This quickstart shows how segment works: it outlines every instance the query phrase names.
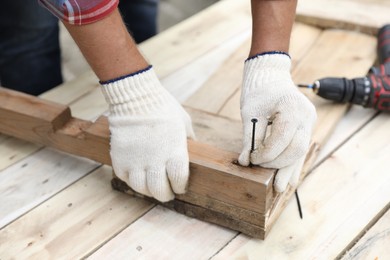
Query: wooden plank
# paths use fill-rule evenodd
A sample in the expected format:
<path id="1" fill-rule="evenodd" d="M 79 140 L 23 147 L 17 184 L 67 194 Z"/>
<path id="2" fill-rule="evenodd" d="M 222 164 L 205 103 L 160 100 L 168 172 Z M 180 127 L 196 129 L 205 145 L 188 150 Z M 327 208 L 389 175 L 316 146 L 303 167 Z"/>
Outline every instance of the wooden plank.
<path id="1" fill-rule="evenodd" d="M 0 171 L 17 162 L 24 158 L 28 155 L 38 150 L 40 146 L 32 143 L 21 140 L 16 138 L 12 138 L 8 136 L 1 136 L 0 145 Z"/>
<path id="2" fill-rule="evenodd" d="M 242 79 L 242 73 L 244 62 L 248 55 L 250 44 L 250 38 L 249 34 L 247 40 L 240 46 L 238 46 L 231 56 L 227 57 L 225 61 L 205 83 L 190 97 L 183 103 L 187 106 L 213 113 L 222 114 L 223 116 L 230 117 L 234 119 L 240 120 L 239 107 L 238 103 L 240 94 L 238 91 L 240 87 Z M 293 26 L 291 45 L 291 54 L 293 58 L 293 64 L 296 65 L 320 34 L 321 30 L 298 23 Z"/>
<path id="3" fill-rule="evenodd" d="M 357 132 L 365 125 L 376 116 L 378 112 L 372 109 L 368 109 L 360 106 L 354 105 L 347 111 L 345 115 L 340 121 L 337 125 L 335 129 L 331 134 L 328 139 L 326 143 L 322 146 L 315 163 L 313 167 L 317 166 L 324 160 L 335 150 L 341 145 L 349 138 L 355 133 Z"/>
<path id="4" fill-rule="evenodd" d="M 217 113 L 228 99 L 238 88 L 242 80 L 242 72 L 243 62 L 247 56 L 250 45 L 250 38 L 248 38 L 242 45 L 238 47 L 236 51 L 229 57 L 226 60 L 210 78 L 203 84 L 201 88 L 190 97 L 184 104 L 190 107 L 213 113 Z"/>
<path id="5" fill-rule="evenodd" d="M 85 120 L 90 120 L 94 121 L 96 119 L 102 114 L 108 110 L 108 105 L 105 100 L 100 87 L 94 89 L 84 96 L 70 105 L 73 116 Z"/>
<path id="6" fill-rule="evenodd" d="M 72 152 L 78 152 L 82 151 L 83 148 L 83 146 L 85 151 L 85 147 L 88 147 L 84 145 L 78 147 L 72 145 L 72 147 L 67 148 L 69 149 L 73 148 Z M 260 207 L 266 207 L 263 205 L 267 205 L 267 203 L 265 201 Z M 62 130 L 62 134 L 68 134 L 67 130 L 63 131 Z M 259 209 L 258 213 L 264 213 L 264 211 L 260 210 Z M 66 128 L 69 129 L 72 131 L 73 131 L 73 128 L 71 127 Z M 237 202 L 233 202 L 238 204 L 234 206 L 239 206 L 238 203 L 239 204 L 238 200 Z M 206 192 L 212 192 L 211 188 Z M 87 127 L 83 127 L 86 129 L 89 125 L 90 124 L 86 124 Z M 278 214 L 274 214 L 271 216 L 276 216 Z M 98 151 L 98 149 L 94 149 L 92 150 Z M 227 195 L 225 199 L 229 198 Z M 286 201 L 286 199 L 284 199 L 281 201 Z M 203 196 L 206 194 L 200 194 Z M 108 141 L 106 141 L 106 145 L 108 142 Z M 232 203 L 230 200 L 229 203 Z M 66 143 L 70 143 L 72 142 L 68 142 Z M 282 206 L 279 208 L 283 208 Z M 277 217 L 274 217 L 274 218 L 275 219 Z M 281 204 L 279 205 L 284 205 L 282 204 Z M 220 205 L 219 208 L 221 208 Z M 278 212 L 276 211 L 275 211 L 273 212 Z M 95 141 L 94 144 L 96 143 Z M 204 205 L 203 203 L 202 206 Z M 245 209 L 246 205 L 244 208 Z M 80 125 L 79 123 L 78 125 Z M 59 132 L 61 132 L 60 130 Z M 75 136 L 77 136 L 76 134 Z M 107 138 L 105 139 L 107 140 Z M 107 158 L 106 156 L 105 158 Z M 247 207 L 246 209 L 248 209 Z"/>
<path id="7" fill-rule="evenodd" d="M 241 167 L 233 163 L 238 154 L 221 150 L 189 140 L 190 167 L 191 172 L 188 191 L 215 200 L 224 202 L 237 207 L 261 213 L 266 212 L 270 201 L 269 197 L 272 192 L 272 180 L 274 171 L 269 169 Z M 37 98 L 3 89 L 0 93 L 4 92 L 13 94 L 6 94 L 8 100 L 14 104 L 14 110 L 0 109 L 1 115 L 8 119 L 6 128 L 0 125 L 0 131 L 10 135 L 14 134 L 13 129 L 18 129 L 18 137 L 28 136 L 28 140 L 57 148 L 63 151 L 82 156 L 107 164 L 111 163 L 109 152 L 109 133 L 107 120 L 101 119 L 97 127 L 92 127 L 92 130 L 88 131 L 93 123 L 73 118 L 68 114 L 68 121 L 64 122 L 64 127 L 54 132 L 50 127 L 48 131 L 41 131 L 40 123 L 41 119 L 34 120 L 20 121 L 18 116 L 25 117 L 22 105 L 18 107 L 18 102 L 27 102 L 32 105 L 26 108 L 33 111 L 35 106 L 42 109 L 45 105 L 46 110 L 52 110 L 50 104 Z M 179 199 L 194 204 L 197 202 L 182 194 Z M 36 126 L 33 130 L 28 129 L 30 125 Z"/>
<path id="8" fill-rule="evenodd" d="M 39 96 L 46 100 L 60 104 L 67 105 L 73 103 L 83 96 L 88 94 L 92 90 L 100 86 L 97 82 L 96 76 L 91 72 L 86 73 L 76 79 L 58 86 Z M 31 154 L 35 152 L 42 147 L 38 145 L 18 139 L 5 136 L 0 137 L 0 170 L 4 169 L 13 164 L 21 160 Z M 76 105 L 72 108 L 73 113 L 77 114 L 81 113 L 77 109 L 83 107 Z M 89 120 L 97 115 L 92 115 Z M 83 85 L 79 83 L 83 81 Z"/>
<path id="9" fill-rule="evenodd" d="M 388 247 L 390 243 L 390 212 L 388 209 L 387 212 L 380 218 L 378 222 L 373 225 L 361 239 L 354 245 L 352 249 L 347 252 L 342 258 L 346 260 L 359 259 L 390 259 L 390 251 Z"/>
<path id="10" fill-rule="evenodd" d="M 187 107 L 185 107 L 186 111 L 190 114 L 193 123 L 193 127 L 198 141 L 204 143 L 212 145 L 220 149 L 237 153 L 241 151 L 242 143 L 242 125 L 240 121 L 236 120 L 232 120 L 231 118 L 220 116 L 214 114 L 201 111 Z"/>
<path id="11" fill-rule="evenodd" d="M 374 63 L 376 55 L 376 41 L 374 37 L 369 36 L 358 33 L 336 30 L 325 30 L 306 55 L 296 67 L 292 74 L 294 82 L 312 82 L 319 78 L 329 76 L 336 76 L 352 77 L 364 75 L 370 66 Z M 347 110 L 348 106 L 344 104 L 337 104 L 320 98 L 316 96 L 310 91 L 302 92 L 309 97 L 316 107 L 318 119 L 313 134 L 311 147 L 308 153 L 301 177 L 301 181 L 312 168 L 315 160 L 321 150 L 321 146 L 325 142 Z M 273 206 L 268 214 L 269 218 L 266 222 L 272 226 L 286 206 L 289 200 L 295 191 L 289 187 L 283 194 L 279 194 L 274 198 Z M 333 49 L 337 43 L 337 50 Z"/>
<path id="12" fill-rule="evenodd" d="M 40 95 L 39 97 L 49 101 L 65 105 L 69 105 L 79 99 L 83 96 L 88 94 L 91 91 L 95 89 L 100 89 L 100 85 L 96 76 L 91 70 L 70 81 L 64 83 Z M 84 84 L 80 84 L 81 81 Z M 72 111 L 76 111 L 73 108 Z"/>
<path id="13" fill-rule="evenodd" d="M 324 28 L 336 28 L 359 31 L 364 33 L 373 34 L 371 35 L 377 34 L 378 29 L 385 24 L 390 23 L 390 19 L 389 15 L 390 11 L 390 2 L 386 0 L 307 0 L 298 1 L 296 20 L 308 24 Z"/>
<path id="14" fill-rule="evenodd" d="M 326 30 L 321 35 L 315 45 L 309 51 L 303 60 L 297 66 L 292 75 L 294 82 L 301 83 L 310 83 L 320 78 L 329 76 L 340 77 L 355 77 L 365 75 L 376 59 L 376 38 L 359 33 L 337 30 Z M 318 144 L 317 148 L 314 152 L 318 154 L 320 145 L 326 140 L 333 131 L 336 124 L 347 111 L 348 106 L 343 104 L 338 104 L 321 98 L 317 96 L 309 90 L 303 90 L 303 93 L 308 96 L 315 105 L 317 110 L 317 121 L 312 139 Z M 337 50 L 333 47 L 337 45 Z"/>
<path id="15" fill-rule="evenodd" d="M 1 172 L 0 177 L 0 213 L 0 229 L 31 209 L 54 195 L 59 191 L 70 185 L 97 167 L 97 164 L 88 160 L 67 155 L 48 149 L 42 149 L 31 157 L 26 158 L 6 169 Z"/>
<path id="16" fill-rule="evenodd" d="M 275 259 L 311 259 L 316 258 L 333 259 L 360 234 L 377 214 L 387 207 L 390 195 L 390 177 L 388 169 L 388 162 L 390 158 L 390 137 L 387 133 L 390 126 L 389 115 L 381 114 L 366 126 L 330 157 L 307 178 L 300 188 L 301 201 L 304 213 L 304 219 L 300 220 L 298 214 L 295 200 L 289 203 L 265 241 L 254 240 L 241 235 L 220 252 L 215 259 L 240 258 L 258 259 L 266 254 Z"/>
<path id="17" fill-rule="evenodd" d="M 0 87 L 0 102 L 3 113 L 0 114 L 3 129 L 8 129 L 5 131 L 11 131 L 15 132 L 15 135 L 19 137 L 18 131 L 24 131 L 30 129 L 37 129 L 37 131 L 48 132 L 54 131 L 64 126 L 71 116 L 69 108 L 65 106 L 55 103 L 43 100 L 35 99 L 31 99 L 29 95 L 22 95 L 15 91 L 9 91 L 6 89 Z M 13 129 L 8 124 L 9 121 L 17 120 L 24 121 L 23 127 L 24 125 L 27 129 L 19 129 L 17 128 Z M 29 137 L 25 138 L 29 140 Z M 13 116 L 17 118 L 12 118 Z"/>
<path id="18" fill-rule="evenodd" d="M 202 56 L 193 59 L 193 61 L 178 68 L 173 72 L 166 76 L 160 76 L 160 79 L 163 85 L 179 102 L 183 103 L 204 85 L 220 66 L 225 62 L 227 58 L 233 54 L 240 45 L 250 37 L 250 27 L 236 36 L 222 43 L 217 47 L 209 51 Z M 152 63 L 153 59 L 151 59 Z"/>
<path id="19" fill-rule="evenodd" d="M 234 234 L 234 232 L 191 218 L 181 216 L 174 212 L 158 206 L 156 207 L 123 231 L 117 236 L 108 242 L 96 252 L 87 259 L 208 259 L 220 248 L 226 244 Z M 174 253 L 169 249 L 175 247 Z"/>
<path id="20" fill-rule="evenodd" d="M 218 49 L 216 54 L 210 56 L 215 63 L 218 59 L 213 57 L 221 55 L 222 51 L 225 55 L 229 55 L 229 51 L 242 41 L 242 36 L 247 37 L 250 30 L 250 19 L 249 3 L 242 3 L 236 0 L 230 0 L 219 3 L 216 7 L 209 8 L 194 16 L 188 21 L 179 24 L 150 39 L 146 42 L 140 45 L 141 50 L 155 67 L 162 80 L 167 77 L 168 89 L 180 98 L 178 94 L 182 94 L 188 93 L 182 89 L 187 85 L 184 81 L 178 90 L 175 85 L 171 86 L 169 75 L 175 74 L 173 82 L 186 66 L 189 61 L 193 62 L 198 60 L 199 67 L 204 67 L 205 62 L 203 57 L 213 53 L 214 49 Z M 69 105 L 83 96 L 87 95 L 92 90 L 100 87 L 96 77 L 92 71 L 83 74 L 76 79 L 65 83 L 41 95 L 42 98 L 53 101 L 57 103 Z M 0 153 L 9 154 L 12 152 L 11 160 L 0 158 L 1 168 L 5 168 L 23 158 L 36 151 L 36 146 L 21 141 L 7 140 L 7 146 L 0 147 Z M 219 26 L 210 26 L 206 21 L 218 18 L 225 22 L 229 20 L 229 26 L 230 30 L 225 30 L 224 23 L 215 23 Z M 83 108 L 80 103 L 73 106 L 72 112 L 78 115 L 78 108 Z M 237 11 L 237 15 L 230 15 L 230 7 Z M 203 37 L 210 36 L 211 41 L 204 41 Z M 166 63 L 166 56 L 169 56 L 169 67 Z M 184 55 L 178 55 L 178 51 L 186 54 Z M 88 119 L 89 120 L 97 116 L 96 114 Z M 227 45 L 225 49 L 218 47 Z M 85 112 L 84 115 L 79 115 L 85 118 Z M 159 45 L 159 49 L 154 47 Z M 196 76 L 198 79 L 203 77 Z M 171 57 L 177 57 L 172 60 Z M 202 27 L 202 31 L 198 30 Z"/>
<path id="21" fill-rule="evenodd" d="M 146 57 L 151 60 L 159 76 L 164 77 L 200 57 L 229 40 L 237 36 L 251 28 L 251 23 L 250 6 L 249 2 L 243 2 L 239 0 L 225 0 L 215 4 L 173 27 L 172 29 L 163 32 L 142 43 L 139 47 Z M 231 14 L 234 9 L 234 15 Z"/>
<path id="22" fill-rule="evenodd" d="M 99 247 L 153 207 L 153 205 L 144 200 L 133 198 L 112 190 L 110 185 L 111 173 L 111 167 L 103 166 L 58 194 L 54 197 L 38 206 L 27 214 L 0 230 L 0 250 L 2 259 L 58 259 L 62 258 L 71 259 L 80 259 L 93 249 Z"/>

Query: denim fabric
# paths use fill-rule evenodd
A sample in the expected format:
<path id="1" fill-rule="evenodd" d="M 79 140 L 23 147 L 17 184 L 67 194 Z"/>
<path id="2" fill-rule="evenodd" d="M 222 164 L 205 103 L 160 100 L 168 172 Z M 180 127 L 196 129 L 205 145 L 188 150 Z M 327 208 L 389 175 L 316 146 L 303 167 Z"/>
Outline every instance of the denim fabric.
<path id="1" fill-rule="evenodd" d="M 60 56 L 60 52 L 58 36 L 58 20 L 40 6 L 39 6 L 36 0 L 2 0 L 2 7 L 0 10 L 0 84 L 5 87 L 35 95 L 39 94 L 54 87 L 62 82 Z"/>
<path id="2" fill-rule="evenodd" d="M 158 0 L 121 0 L 119 3 L 119 9 L 121 13 L 128 30 L 132 35 L 135 41 L 139 43 L 153 36 L 157 33 L 157 20 L 158 4 Z"/>
<path id="3" fill-rule="evenodd" d="M 37 0 L 2 0 L 0 11 L 0 85 L 9 88 L 31 94 L 38 95 L 62 83 L 61 66 L 61 60 L 59 43 L 59 39 L 58 19 L 38 4 Z M 158 0 L 122 0 L 119 7 L 124 18 L 125 23 L 135 39 L 139 43 L 156 34 L 156 23 Z"/>

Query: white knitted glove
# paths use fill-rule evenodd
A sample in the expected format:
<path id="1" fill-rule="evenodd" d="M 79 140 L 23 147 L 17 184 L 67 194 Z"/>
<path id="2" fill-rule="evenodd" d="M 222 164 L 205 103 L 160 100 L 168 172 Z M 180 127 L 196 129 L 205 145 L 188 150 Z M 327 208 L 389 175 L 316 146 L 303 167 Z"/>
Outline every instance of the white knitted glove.
<path id="1" fill-rule="evenodd" d="M 103 93 L 110 106 L 109 124 L 111 135 L 111 157 L 114 170 L 116 175 L 133 189 L 138 192 L 164 202 L 174 199 L 174 192 L 180 194 L 185 193 L 189 174 L 189 162 L 186 136 L 194 137 L 190 117 L 181 106 L 165 89 L 160 83 L 152 67 L 148 67 L 147 69 L 120 79 L 106 82 L 101 82 L 103 86 Z"/>
<path id="2" fill-rule="evenodd" d="M 293 187 L 297 185 L 302 167 L 309 144 L 312 130 L 316 117 L 315 107 L 297 88 L 292 81 L 290 73 L 291 61 L 287 54 L 278 52 L 273 52 L 256 55 L 245 62 L 241 101 L 241 114 L 244 128 L 243 149 L 238 161 L 242 165 L 247 166 L 251 163 L 262 167 L 279 169 L 275 179 L 274 186 L 276 191 L 283 192 L 289 182 Z M 252 122 L 253 117 L 257 119 L 255 135 L 255 149 L 251 154 Z M 266 136 L 268 121 L 272 122 L 270 133 Z"/>

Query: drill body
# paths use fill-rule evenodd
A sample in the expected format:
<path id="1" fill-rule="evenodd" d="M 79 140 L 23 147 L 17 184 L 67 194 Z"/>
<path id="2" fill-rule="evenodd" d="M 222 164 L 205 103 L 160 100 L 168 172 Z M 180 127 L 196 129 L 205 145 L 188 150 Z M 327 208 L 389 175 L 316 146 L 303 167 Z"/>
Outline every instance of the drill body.
<path id="1" fill-rule="evenodd" d="M 341 78 L 325 78 L 318 80 L 313 84 L 305 87 L 312 88 L 315 93 L 324 98 L 338 102 L 348 102 L 366 107 L 371 107 L 378 110 L 390 112 L 390 23 L 380 29 L 378 35 L 378 58 L 380 65 L 377 67 L 372 67 L 365 77 L 351 79 Z"/>

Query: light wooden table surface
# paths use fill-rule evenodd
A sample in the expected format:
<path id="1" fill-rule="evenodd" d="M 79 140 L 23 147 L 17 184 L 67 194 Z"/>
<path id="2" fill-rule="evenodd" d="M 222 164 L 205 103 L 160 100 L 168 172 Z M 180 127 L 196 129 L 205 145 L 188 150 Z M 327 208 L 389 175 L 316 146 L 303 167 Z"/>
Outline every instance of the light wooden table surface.
<path id="1" fill-rule="evenodd" d="M 295 200 L 289 202 L 265 241 L 257 240 L 236 232 L 181 215 L 146 201 L 113 191 L 110 185 L 112 168 L 5 136 L 0 137 L 0 259 L 74 259 L 87 257 L 93 259 L 320 259 L 344 258 L 349 259 L 390 259 L 390 227 L 390 115 L 352 106 L 345 114 L 319 155 L 314 167 L 299 189 L 304 217 L 302 221 L 299 217 Z M 248 3 L 240 0 L 224 0 L 141 45 L 141 49 L 155 67 L 165 87 L 188 108 L 192 115 L 199 139 L 233 151 L 240 150 L 239 93 L 243 63 L 248 51 L 251 19 Z M 324 4 L 325 0 L 315 0 L 317 6 L 322 6 L 319 20 L 309 15 L 312 5 L 303 0 L 298 9 L 298 19 L 293 30 L 291 49 L 293 60 L 292 78 L 298 83 L 307 83 L 324 76 L 363 76 L 376 59 L 376 40 L 374 36 L 351 30 L 323 29 L 314 26 L 326 22 L 326 28 L 332 27 L 332 5 Z M 42 95 L 43 98 L 70 105 L 75 116 L 91 120 L 105 112 L 107 108 L 96 79 L 90 71 L 74 80 Z M 349 16 L 335 15 L 333 27 L 358 28 L 364 23 L 363 32 L 372 32 L 390 17 L 382 15 L 390 10 L 390 4 L 384 1 L 345 0 L 340 2 L 351 7 L 344 10 L 354 18 L 341 22 Z M 338 105 L 316 100 L 320 113 L 327 115 L 325 107 L 332 109 Z M 357 20 L 355 15 L 369 8 L 380 12 Z M 327 122 L 325 115 L 316 128 L 326 128 Z M 216 120 L 211 120 L 198 110 L 207 112 Z M 210 138 L 210 131 L 220 138 Z M 309 92 L 304 94 L 315 99 Z M 317 130 L 317 135 L 326 135 Z"/>

